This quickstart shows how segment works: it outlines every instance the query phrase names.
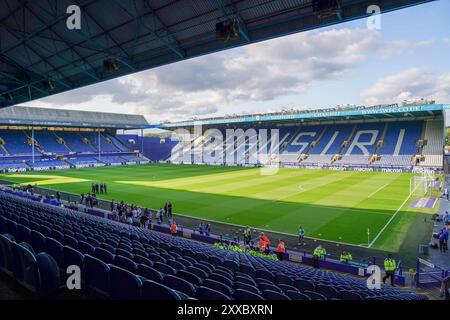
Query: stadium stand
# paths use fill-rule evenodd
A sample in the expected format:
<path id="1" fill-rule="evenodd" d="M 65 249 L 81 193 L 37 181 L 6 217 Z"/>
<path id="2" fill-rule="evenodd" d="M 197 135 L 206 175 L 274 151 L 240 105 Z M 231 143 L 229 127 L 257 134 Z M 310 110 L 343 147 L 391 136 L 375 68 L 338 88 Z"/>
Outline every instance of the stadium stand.
<path id="1" fill-rule="evenodd" d="M 318 300 L 334 299 L 357 300 L 365 299 L 378 300 L 426 300 L 427 296 L 384 285 L 378 290 L 368 290 L 365 280 L 346 275 L 295 264 L 271 260 L 231 251 L 223 250 L 210 245 L 139 228 L 98 217 L 39 202 L 37 197 L 4 188 L 0 193 L 0 198 L 4 204 L 0 209 L 0 271 L 15 277 L 17 281 L 30 290 L 46 295 L 54 294 L 61 285 L 60 270 L 71 264 L 79 265 L 86 274 L 84 281 L 90 292 L 117 299 L 212 299 L 243 300 L 247 299 Z"/>
<path id="2" fill-rule="evenodd" d="M 397 167 L 411 167 L 415 164 L 413 158 L 417 155 L 423 154 L 424 158 L 418 165 L 438 168 L 442 167 L 442 158 L 443 124 L 442 120 L 418 121 L 414 120 L 397 122 L 374 122 L 321 125 L 308 125 L 284 127 L 279 130 L 279 165 L 316 165 L 339 166 L 374 166 Z M 249 164 L 249 155 L 241 152 L 248 152 L 253 133 L 247 132 L 246 139 L 237 139 L 229 136 L 222 130 L 224 145 L 219 151 L 228 165 L 238 165 Z M 169 145 L 164 152 L 157 152 L 154 146 L 147 155 L 151 159 L 157 161 L 170 160 L 175 163 L 186 162 L 185 153 L 192 152 L 191 162 L 202 162 L 202 147 L 209 143 L 209 138 L 198 138 L 192 142 L 191 147 L 179 148 L 169 157 L 168 147 L 172 147 L 176 145 Z M 268 138 L 267 149 L 270 154 L 271 146 L 271 129 L 278 128 L 277 127 L 261 128 L 256 130 L 267 129 Z M 227 155 L 227 145 L 232 145 L 231 139 L 235 140 L 235 155 Z M 427 141 L 422 151 L 418 145 L 420 139 Z M 153 146 L 157 143 L 154 139 Z M 240 155 L 236 155 L 240 149 Z M 258 150 L 262 150 L 260 145 Z"/>
<path id="3" fill-rule="evenodd" d="M 56 111 L 40 108 L 32 108 L 16 106 L 0 111 L 0 170 L 6 172 L 10 171 L 29 170 L 39 168 L 62 169 L 80 166 L 104 165 L 149 162 L 144 156 L 135 149 L 131 150 L 115 136 L 116 129 L 123 128 L 139 128 L 148 124 L 142 116 L 124 115 L 92 112 L 61 110 Z M 39 121 L 40 126 L 32 126 L 33 121 Z M 34 138 L 34 151 L 33 148 L 33 136 Z"/>

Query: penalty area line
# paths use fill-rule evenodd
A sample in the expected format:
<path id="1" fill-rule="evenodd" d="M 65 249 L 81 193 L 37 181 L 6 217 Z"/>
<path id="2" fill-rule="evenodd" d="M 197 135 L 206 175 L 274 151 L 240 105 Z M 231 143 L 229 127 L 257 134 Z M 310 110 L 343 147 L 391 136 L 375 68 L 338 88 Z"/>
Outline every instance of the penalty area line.
<path id="1" fill-rule="evenodd" d="M 379 232 L 375 237 L 370 243 L 367 248 L 371 248 L 385 230 L 397 215 L 406 203 L 410 198 L 415 191 L 415 188 L 414 190 L 410 192 L 410 193 L 400 206 L 391 217 L 388 221 Z"/>
<path id="2" fill-rule="evenodd" d="M 382 186 L 370 194 L 369 193 L 368 198 L 370 198 L 377 193 L 387 186 L 387 185 L 391 183 L 386 183 L 386 184 Z"/>

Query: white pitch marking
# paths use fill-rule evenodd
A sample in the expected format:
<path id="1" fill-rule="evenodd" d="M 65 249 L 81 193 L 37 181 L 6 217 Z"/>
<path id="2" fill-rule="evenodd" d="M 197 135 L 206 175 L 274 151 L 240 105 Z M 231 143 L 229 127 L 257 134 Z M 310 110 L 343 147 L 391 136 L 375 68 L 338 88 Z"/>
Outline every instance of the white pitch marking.
<path id="1" fill-rule="evenodd" d="M 390 183 L 386 183 L 386 184 L 382 186 L 373 192 L 369 195 L 368 196 L 369 199 L 371 197 L 380 191 Z"/>

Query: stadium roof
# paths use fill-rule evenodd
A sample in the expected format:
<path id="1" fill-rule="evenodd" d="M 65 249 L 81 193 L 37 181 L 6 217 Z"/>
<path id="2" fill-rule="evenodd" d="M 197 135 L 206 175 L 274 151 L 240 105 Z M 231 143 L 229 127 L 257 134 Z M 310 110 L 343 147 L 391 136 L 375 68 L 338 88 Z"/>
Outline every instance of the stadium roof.
<path id="1" fill-rule="evenodd" d="M 70 110 L 41 108 L 18 106 L 14 106 L 6 108 L 0 109 L 0 125 L 19 126 L 19 125 L 34 126 L 47 126 L 89 128 L 104 128 L 127 129 L 133 129 L 142 128 L 148 126 L 146 119 L 140 115 L 135 115 L 95 112 Z"/>
<path id="2" fill-rule="evenodd" d="M 0 5 L 0 107 L 17 104 L 147 69 L 221 50 L 302 31 L 343 22 L 367 16 L 367 8 L 371 5 L 379 5 L 382 13 L 418 4 L 429 2 L 434 0 L 336 0 L 332 1 L 314 0 L 251 0 L 199 0 L 191 1 L 161 0 L 51 0 L 45 1 L 3 0 Z M 69 15 L 66 9 L 72 5 L 78 5 L 81 11 L 81 29 L 70 30 L 66 25 Z M 216 23 L 232 23 L 237 37 L 226 38 L 216 37 Z M 339 7 L 331 9 L 325 5 L 329 3 L 340 3 Z"/>
<path id="3" fill-rule="evenodd" d="M 221 126 L 225 125 L 236 124 L 266 123 L 283 122 L 290 123 L 294 122 L 299 123 L 332 121 L 346 121 L 361 120 L 370 121 L 400 119 L 398 118 L 408 119 L 412 119 L 420 117 L 441 116 L 444 110 L 450 109 L 450 105 L 436 104 L 421 105 L 403 106 L 392 105 L 372 107 L 366 108 L 362 107 L 343 109 L 331 109 L 291 112 L 287 113 L 271 114 L 247 115 L 233 117 L 205 119 L 151 125 L 148 127 L 166 129 L 173 129 L 198 125 L 210 126 L 215 125 Z"/>

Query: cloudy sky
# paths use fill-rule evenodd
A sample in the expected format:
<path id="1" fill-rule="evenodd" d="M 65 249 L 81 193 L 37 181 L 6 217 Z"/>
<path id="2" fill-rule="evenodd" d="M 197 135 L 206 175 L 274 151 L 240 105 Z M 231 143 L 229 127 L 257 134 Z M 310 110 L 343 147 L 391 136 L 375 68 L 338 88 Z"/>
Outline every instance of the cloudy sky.
<path id="1" fill-rule="evenodd" d="M 441 0 L 436 2 L 381 15 L 381 30 L 369 30 L 364 19 L 318 30 L 293 35 L 201 57 L 150 70 L 31 102 L 31 106 L 112 112 L 144 114 L 151 123 L 163 120 L 181 120 L 196 116 L 204 117 L 253 112 L 277 111 L 282 109 L 331 107 L 347 103 L 369 105 L 398 102 L 412 98 L 432 98 L 441 103 L 450 103 L 450 21 L 447 16 L 450 11 L 450 0 Z"/>

